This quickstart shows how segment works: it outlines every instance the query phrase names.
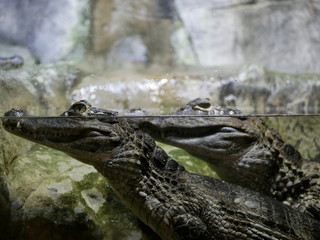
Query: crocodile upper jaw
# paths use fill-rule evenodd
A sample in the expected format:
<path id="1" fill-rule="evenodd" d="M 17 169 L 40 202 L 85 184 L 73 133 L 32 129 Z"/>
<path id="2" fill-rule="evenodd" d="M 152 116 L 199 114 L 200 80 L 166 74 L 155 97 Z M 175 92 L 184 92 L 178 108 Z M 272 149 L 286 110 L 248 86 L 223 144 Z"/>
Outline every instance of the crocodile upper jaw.
<path id="1" fill-rule="evenodd" d="M 113 124 L 104 122 L 103 124 L 96 118 L 76 117 L 78 118 L 66 117 L 53 117 L 43 118 L 26 116 L 22 110 L 18 109 L 13 109 L 5 113 L 6 118 L 2 120 L 3 127 L 8 131 L 16 135 L 64 152 L 73 157 L 85 163 L 93 165 L 97 162 L 107 157 L 110 152 L 114 148 L 120 144 L 120 137 L 115 133 Z"/>

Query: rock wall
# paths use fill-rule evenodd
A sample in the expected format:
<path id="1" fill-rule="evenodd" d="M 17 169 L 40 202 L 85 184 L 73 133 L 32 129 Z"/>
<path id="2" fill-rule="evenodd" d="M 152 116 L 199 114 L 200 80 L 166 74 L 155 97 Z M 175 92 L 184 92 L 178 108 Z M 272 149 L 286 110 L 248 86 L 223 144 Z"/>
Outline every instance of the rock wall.
<path id="1" fill-rule="evenodd" d="M 169 18 L 172 5 L 172 1 L 164 0 L 146 0 L 130 1 L 110 0 L 106 1 L 102 0 L 93 0 L 91 7 L 92 11 L 91 32 L 91 53 L 99 55 L 106 61 L 106 65 L 111 68 L 131 67 L 132 63 L 134 67 L 145 66 L 145 64 L 157 64 L 167 66 L 172 64 L 172 57 L 170 39 L 170 35 L 173 21 Z"/>
<path id="2" fill-rule="evenodd" d="M 93 66 L 97 57 L 101 62 L 101 68 L 111 70 L 127 68 L 132 69 L 144 69 L 157 66 L 163 69 L 182 65 L 199 67 L 204 66 L 210 67 L 228 65 L 258 64 L 276 71 L 295 73 L 320 73 L 318 56 L 320 52 L 320 2 L 315 0 L 285 0 L 281 1 L 265 0 L 177 0 L 173 1 L 165 0 L 140 0 L 136 1 L 104 0 L 96 0 L 89 2 L 88 0 L 26 1 L 13 0 L 0 2 L 0 14 L 2 23 L 0 27 L 0 40 L 5 40 L 29 47 L 34 55 L 42 62 L 52 62 L 69 56 L 76 52 L 84 53 L 84 49 L 88 49 L 89 56 L 93 55 Z"/>
<path id="3" fill-rule="evenodd" d="M 295 73 L 320 73 L 318 56 L 320 52 L 320 13 L 320 1 L 309 1 L 294 0 L 278 1 L 266 0 L 262 1 L 244 0 L 228 0 L 224 1 L 216 0 L 177 0 L 173 2 L 152 0 L 121 4 L 117 0 L 111 1 L 95 0 L 92 6 L 92 48 L 93 52 L 105 55 L 108 68 L 122 67 L 129 63 L 137 64 L 169 66 L 183 65 L 208 67 L 226 65 L 258 64 L 276 71 Z M 108 14 L 102 15 L 103 7 L 107 10 Z"/>
<path id="4" fill-rule="evenodd" d="M 22 68 L 10 71 L 4 71 L 0 70 L 0 114 L 2 117 L 4 113 L 14 107 L 24 109 L 31 114 L 40 115 L 55 115 L 70 104 L 66 96 L 68 91 L 73 84 L 76 78 L 76 72 L 67 64 L 63 64 L 32 66 L 25 64 Z M 13 214 L 14 205 L 23 195 L 16 194 L 22 189 L 27 189 L 32 186 L 28 182 L 18 179 L 19 183 L 16 190 L 13 184 L 12 178 L 20 171 L 21 175 L 25 174 L 32 178 L 36 176 L 27 173 L 28 169 L 33 169 L 34 165 L 29 166 L 23 165 L 23 162 L 19 162 L 19 157 L 24 154 L 32 148 L 34 144 L 10 134 L 0 127 L 0 224 L 0 231 L 1 239 L 16 239 L 21 232 L 20 225 L 14 222 L 20 222 L 29 216 L 21 214 L 19 219 L 14 219 Z M 26 49 L 6 46 L 6 53 L 11 54 L 18 49 L 29 63 L 33 61 Z"/>
<path id="5" fill-rule="evenodd" d="M 283 1 L 192 1 L 176 0 L 176 7 L 190 40 L 192 47 L 200 65 L 209 66 L 241 64 L 253 63 L 268 67 L 273 70 L 278 71 L 296 73 L 303 73 L 308 72 L 319 73 L 320 71 L 318 56 L 320 52 L 320 5 L 318 1 L 299 1 L 301 0 Z"/>
<path id="6" fill-rule="evenodd" d="M 21 0 L 12 0 L 8 1 L 0 1 L 0 17 L 1 21 L 0 30 L 0 39 L 3 40 L 28 47 L 39 60 L 44 63 L 51 62 L 64 58 L 74 50 L 76 46 L 83 42 L 87 36 L 87 31 L 88 25 L 85 20 L 86 11 L 90 12 L 87 5 L 87 0 L 57 0 L 53 1 L 33 0 L 19 1 Z"/>

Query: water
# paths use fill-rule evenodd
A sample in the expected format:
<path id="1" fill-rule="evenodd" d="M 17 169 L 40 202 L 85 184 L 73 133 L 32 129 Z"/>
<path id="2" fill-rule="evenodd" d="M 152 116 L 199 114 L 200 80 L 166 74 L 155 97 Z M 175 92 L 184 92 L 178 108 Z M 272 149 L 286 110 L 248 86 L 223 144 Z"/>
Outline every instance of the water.
<path id="1" fill-rule="evenodd" d="M 142 239 L 145 231 L 141 229 L 140 224 L 131 212 L 125 207 L 112 190 L 105 179 L 90 165 L 79 162 L 59 151 L 40 145 L 32 148 L 27 154 L 22 154 L 31 147 L 30 142 L 20 138 L 12 138 L 11 134 L 5 133 L 4 146 L 4 156 L 17 156 L 6 167 L 8 172 L 7 180 L 10 184 L 8 191 L 12 199 L 23 199 L 15 204 L 18 214 L 27 214 L 32 209 L 32 214 L 43 222 L 47 222 L 51 219 L 66 226 L 85 221 L 86 223 L 81 229 L 87 229 L 87 224 L 95 227 L 90 229 L 90 234 L 99 234 L 109 239 L 110 234 L 130 236 L 130 239 Z M 183 139 L 201 147 L 209 142 L 201 141 L 209 138 L 207 136 L 213 136 L 215 140 L 220 140 L 226 145 L 212 144 L 212 149 L 220 147 L 219 151 L 225 150 L 224 154 L 228 155 L 228 140 L 233 141 L 240 149 L 248 147 L 247 142 L 242 130 L 246 126 L 234 125 L 232 123 L 252 121 L 248 132 L 257 131 L 262 136 L 267 135 L 268 128 L 258 127 L 252 124 L 261 119 L 271 127 L 276 128 L 284 141 L 294 146 L 306 160 L 319 160 L 320 145 L 319 134 L 320 115 L 278 114 L 270 115 L 260 114 L 256 115 L 215 116 L 173 115 L 124 116 L 107 117 L 98 116 L 100 128 L 108 122 L 125 120 L 133 122 L 153 124 L 166 128 L 160 136 L 175 145 L 173 137 L 179 140 Z M 25 127 L 27 122 L 35 122 L 42 125 L 50 124 L 40 131 L 47 133 L 47 138 L 62 139 L 58 142 L 82 141 L 88 132 L 81 132 L 74 138 L 64 137 L 63 133 L 67 132 L 66 127 L 58 134 L 50 134 L 50 128 L 59 128 L 56 122 L 62 123 L 70 120 L 82 122 L 86 124 L 97 117 L 54 117 L 50 116 L 40 117 L 27 116 L 22 117 L 1 117 L 2 122 L 15 121 L 13 126 L 21 130 Z M 206 175 L 215 178 L 221 177 L 212 169 L 212 165 L 187 153 L 192 148 L 187 144 L 184 150 L 173 146 L 158 142 L 157 144 L 189 171 L 202 175 Z M 191 129 L 195 127 L 196 131 L 190 131 L 186 133 L 180 132 L 175 127 Z M 36 223 L 31 220 L 27 223 L 31 230 L 38 229 Z M 39 137 L 40 132 L 26 137 L 32 138 Z M 38 144 L 45 143 L 45 138 L 39 138 Z M 145 131 L 151 125 L 142 125 Z M 72 133 L 77 134 L 77 130 L 73 128 Z M 99 137 L 96 133 L 88 136 Z M 47 227 L 42 227 L 46 231 Z"/>

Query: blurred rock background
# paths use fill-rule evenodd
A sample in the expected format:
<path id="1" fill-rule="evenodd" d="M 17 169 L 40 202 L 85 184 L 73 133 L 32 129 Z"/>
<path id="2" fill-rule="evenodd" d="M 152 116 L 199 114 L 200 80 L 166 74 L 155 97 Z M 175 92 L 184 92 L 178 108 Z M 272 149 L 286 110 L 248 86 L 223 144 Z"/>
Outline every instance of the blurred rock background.
<path id="1" fill-rule="evenodd" d="M 275 71 L 294 73 L 320 73 L 318 55 L 320 48 L 320 18 L 319 14 L 320 2 L 315 0 L 291 0 L 283 1 L 261 0 L 174 0 L 138 0 L 134 1 L 124 0 L 64 0 L 51 1 L 33 0 L 20 1 L 16 0 L 9 1 L 3 0 L 0 3 L 0 39 L 6 41 L 28 47 L 33 54 L 41 63 L 52 62 L 67 58 L 79 49 L 83 49 L 92 56 L 101 57 L 104 62 L 103 67 L 107 69 L 121 68 L 125 65 L 136 64 L 155 65 L 171 67 L 180 65 L 210 67 L 225 65 L 232 65 L 255 64 L 264 66 Z"/>
<path id="2" fill-rule="evenodd" d="M 14 106 L 36 115 L 51 116 L 59 114 L 67 109 L 71 102 L 85 98 L 96 106 L 122 111 L 129 108 L 140 107 L 154 114 L 167 114 L 197 97 L 208 97 L 216 105 L 236 107 L 246 114 L 282 113 L 299 114 L 318 114 L 320 105 L 320 58 L 320 2 L 316 0 L 184 0 L 63 0 L 0 0 L 0 59 L 17 55 L 24 59 L 24 65 L 17 69 L 0 70 L 0 115 Z M 0 239 L 95 239 L 147 239 L 154 239 L 149 230 L 138 221 L 119 201 L 105 181 L 95 170 L 57 152 L 43 148 L 9 134 L 0 128 Z M 320 141 L 317 137 L 320 133 L 318 127 L 319 117 L 280 118 L 269 118 L 267 123 L 277 128 L 285 140 L 297 147 L 306 159 L 319 160 Z M 167 148 L 168 152 L 196 171 L 208 171 L 207 166 L 188 156 L 176 149 Z"/>

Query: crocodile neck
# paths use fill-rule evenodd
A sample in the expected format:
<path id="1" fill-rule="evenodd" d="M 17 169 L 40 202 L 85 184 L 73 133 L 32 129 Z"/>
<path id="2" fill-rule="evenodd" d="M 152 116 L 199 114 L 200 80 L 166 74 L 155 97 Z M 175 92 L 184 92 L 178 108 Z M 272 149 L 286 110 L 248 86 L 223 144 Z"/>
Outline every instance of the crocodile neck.
<path id="1" fill-rule="evenodd" d="M 185 172 L 184 168 L 168 156 L 162 149 L 155 145 L 154 140 L 148 135 L 136 130 L 134 130 L 128 126 L 124 129 L 119 128 L 119 131 L 126 136 L 123 140 L 123 144 L 106 160 L 94 166 L 101 174 L 107 178 L 112 187 L 117 193 L 122 200 L 134 213 L 139 218 L 156 232 L 164 239 L 173 239 L 178 238 L 172 223 L 172 218 L 174 210 L 169 210 L 172 206 L 173 192 Z"/>
<path id="2" fill-rule="evenodd" d="M 306 236 L 313 238 L 317 227 L 319 223 L 298 213 L 274 200 L 235 185 L 193 174 L 188 172 L 180 165 L 167 155 L 164 150 L 158 147 L 150 136 L 136 129 L 132 129 L 128 124 L 121 124 L 123 139 L 123 143 L 108 159 L 94 166 L 100 173 L 107 178 L 113 188 L 122 200 L 134 213 L 140 219 L 154 230 L 163 239 L 234 239 L 245 239 L 250 236 L 246 234 L 247 228 L 256 231 L 257 235 L 251 238 L 255 239 L 266 234 L 272 239 L 302 239 Z M 303 219 L 308 223 L 301 227 L 296 223 L 296 219 Z M 224 225 L 225 220 L 228 225 L 226 229 Z M 247 220 L 244 221 L 244 215 Z M 239 231 L 234 233 L 231 231 Z"/>

